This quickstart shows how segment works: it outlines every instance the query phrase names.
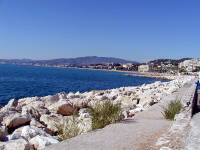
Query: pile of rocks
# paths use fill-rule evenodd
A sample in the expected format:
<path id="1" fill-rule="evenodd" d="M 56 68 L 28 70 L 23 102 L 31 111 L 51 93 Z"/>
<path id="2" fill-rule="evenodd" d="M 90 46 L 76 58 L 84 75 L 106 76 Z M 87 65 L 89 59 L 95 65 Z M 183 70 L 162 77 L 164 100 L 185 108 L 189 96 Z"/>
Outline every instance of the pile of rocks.
<path id="1" fill-rule="evenodd" d="M 154 83 L 135 87 L 123 87 L 115 89 L 100 91 L 93 91 L 82 93 L 59 93 L 53 96 L 37 97 L 25 98 L 17 100 L 14 99 L 10 100 L 8 104 L 2 108 L 0 108 L 0 150 L 8 150 L 12 149 L 25 150 L 35 150 L 44 148 L 46 146 L 59 142 L 55 136 L 58 131 L 55 124 L 62 124 L 72 115 L 75 110 L 79 110 L 79 127 L 83 133 L 91 130 L 91 119 L 89 114 L 87 110 L 88 107 L 94 107 L 97 103 L 101 103 L 107 100 L 111 101 L 114 104 L 121 104 L 123 112 L 125 118 L 134 116 L 138 112 L 139 112 L 152 105 L 159 102 L 162 97 L 170 94 L 175 91 L 194 78 L 193 76 L 176 76 L 174 80 L 167 82 L 162 82 L 158 81 Z"/>

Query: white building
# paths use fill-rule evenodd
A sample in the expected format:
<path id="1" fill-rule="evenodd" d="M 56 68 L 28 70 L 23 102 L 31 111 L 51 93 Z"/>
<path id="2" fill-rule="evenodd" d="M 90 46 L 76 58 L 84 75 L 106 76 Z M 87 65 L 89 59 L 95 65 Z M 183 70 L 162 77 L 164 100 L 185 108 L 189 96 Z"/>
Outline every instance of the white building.
<path id="1" fill-rule="evenodd" d="M 126 63 L 128 64 L 122 64 L 122 67 L 125 68 L 131 68 L 133 65 L 130 63 Z"/>
<path id="2" fill-rule="evenodd" d="M 142 65 L 138 66 L 138 71 L 141 72 L 146 72 L 150 71 L 150 69 L 149 65 Z"/>

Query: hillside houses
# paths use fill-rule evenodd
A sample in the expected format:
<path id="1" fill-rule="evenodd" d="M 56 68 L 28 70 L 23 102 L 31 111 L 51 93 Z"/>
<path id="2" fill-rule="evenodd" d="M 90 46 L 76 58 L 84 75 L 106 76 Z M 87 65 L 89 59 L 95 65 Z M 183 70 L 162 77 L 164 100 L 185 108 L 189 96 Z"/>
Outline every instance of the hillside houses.
<path id="1" fill-rule="evenodd" d="M 178 67 L 181 72 L 195 72 L 200 71 L 200 59 L 193 59 L 189 60 L 186 60 L 178 64 L 180 65 Z"/>

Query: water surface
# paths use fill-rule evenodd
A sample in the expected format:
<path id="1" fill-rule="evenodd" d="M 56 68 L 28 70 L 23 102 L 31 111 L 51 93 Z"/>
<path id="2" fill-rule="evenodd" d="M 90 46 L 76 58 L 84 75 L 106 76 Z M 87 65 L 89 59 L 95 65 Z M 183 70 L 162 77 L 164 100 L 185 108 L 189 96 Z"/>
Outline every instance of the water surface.
<path id="1" fill-rule="evenodd" d="M 78 69 L 66 68 L 44 67 L 34 66 L 30 66 L 12 65 L 0 64 L 0 105 L 5 105 L 10 99 L 15 98 L 17 99 L 26 97 L 51 95 L 55 94 L 59 92 L 71 92 L 69 91 L 75 92 L 79 91 L 82 92 L 94 90 L 103 90 L 122 87 L 123 86 L 134 86 L 151 83 L 157 81 L 157 79 L 138 77 L 120 76 L 121 72 L 115 72 L 95 70 Z"/>

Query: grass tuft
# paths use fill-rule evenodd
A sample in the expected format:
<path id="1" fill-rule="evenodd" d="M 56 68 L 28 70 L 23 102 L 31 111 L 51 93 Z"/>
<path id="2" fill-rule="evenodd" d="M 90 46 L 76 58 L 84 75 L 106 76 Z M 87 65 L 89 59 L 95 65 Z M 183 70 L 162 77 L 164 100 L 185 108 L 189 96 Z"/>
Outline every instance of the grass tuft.
<path id="1" fill-rule="evenodd" d="M 165 118 L 166 119 L 170 120 L 174 120 L 175 115 L 179 113 L 180 113 L 182 106 L 181 102 L 178 100 L 175 101 L 171 101 L 166 109 L 165 107 L 163 112 L 164 113 L 162 113 Z"/>
<path id="2" fill-rule="evenodd" d="M 121 109 L 121 105 L 119 104 L 113 105 L 110 101 L 106 101 L 102 104 L 97 104 L 94 108 L 90 108 L 89 110 L 92 120 L 92 128 L 93 130 L 103 128 L 107 125 L 118 122 L 123 119 L 122 111 Z"/>
<path id="3" fill-rule="evenodd" d="M 64 124 L 56 124 L 55 126 L 58 130 L 57 136 L 58 136 L 59 141 L 63 141 L 64 140 L 69 139 L 78 135 L 81 134 L 81 131 L 78 125 L 79 121 L 78 120 L 77 112 L 76 111 L 72 114 L 74 115 L 70 118 L 67 118 Z"/>

